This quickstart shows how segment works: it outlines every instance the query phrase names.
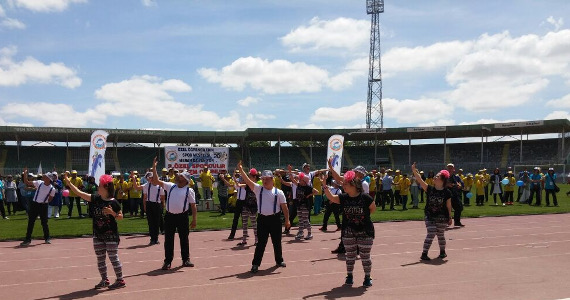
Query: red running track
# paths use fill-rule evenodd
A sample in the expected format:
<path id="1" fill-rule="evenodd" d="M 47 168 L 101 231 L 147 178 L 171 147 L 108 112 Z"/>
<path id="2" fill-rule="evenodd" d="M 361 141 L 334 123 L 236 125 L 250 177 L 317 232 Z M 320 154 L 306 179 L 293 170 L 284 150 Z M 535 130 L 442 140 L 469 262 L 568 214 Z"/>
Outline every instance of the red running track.
<path id="1" fill-rule="evenodd" d="M 314 240 L 297 242 L 292 235 L 284 237 L 283 244 L 286 268 L 274 268 L 273 248 L 269 242 L 259 274 L 249 274 L 254 247 L 236 247 L 239 240 L 227 241 L 228 231 L 190 232 L 190 252 L 195 268 L 178 268 L 181 263 L 177 240 L 172 271 L 162 271 L 163 245 L 147 247 L 148 236 L 122 236 L 119 253 L 127 286 L 118 290 L 92 290 L 99 279 L 91 238 L 54 239 L 51 245 L 41 244 L 42 240 L 34 240 L 31 246 L 21 249 L 16 241 L 0 243 L 0 299 L 73 299 L 90 298 L 113 299 L 251 299 L 332 299 L 353 297 L 363 299 L 555 299 L 570 297 L 568 282 L 570 275 L 570 215 L 566 214 L 479 218 L 465 220 L 466 227 L 446 231 L 448 258 L 425 263 L 419 261 L 426 230 L 422 221 L 375 223 L 376 237 L 372 252 L 373 267 L 372 276 L 374 285 L 367 289 L 362 287 L 363 273 L 361 263 L 357 261 L 354 276 L 356 284 L 352 287 L 342 286 L 346 272 L 344 258 L 329 253 L 338 245 L 339 232 L 321 232 L 314 226 Z M 439 253 L 436 238 L 430 252 L 430 257 L 436 257 Z M 107 262 L 110 279 L 115 280 L 111 264 Z"/>

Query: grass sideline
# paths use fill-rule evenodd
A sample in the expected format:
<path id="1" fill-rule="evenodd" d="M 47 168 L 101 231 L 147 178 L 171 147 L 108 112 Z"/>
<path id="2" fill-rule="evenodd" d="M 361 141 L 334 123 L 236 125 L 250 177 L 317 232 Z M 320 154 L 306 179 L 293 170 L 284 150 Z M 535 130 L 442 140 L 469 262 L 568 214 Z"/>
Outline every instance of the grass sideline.
<path id="1" fill-rule="evenodd" d="M 492 198 L 482 207 L 474 206 L 474 199 L 471 200 L 472 205 L 465 207 L 461 217 L 466 218 L 497 216 L 522 215 L 536 214 L 570 213 L 570 197 L 566 196 L 566 192 L 570 190 L 570 185 L 560 183 L 561 192 L 557 194 L 559 207 L 545 207 L 544 192 L 541 207 L 532 206 L 516 203 L 511 206 L 494 206 Z M 60 219 L 51 218 L 48 222 L 52 238 L 75 237 L 91 235 L 92 231 L 92 222 L 90 218 L 78 218 L 76 208 L 72 219 L 67 219 L 67 207 L 63 206 Z M 11 240 L 24 240 L 27 226 L 27 217 L 25 212 L 19 212 L 15 215 L 11 215 L 8 220 L 0 219 L 0 241 Z M 219 230 L 231 228 L 233 213 L 228 213 L 222 217 L 218 212 L 198 212 L 196 230 Z M 423 203 L 420 203 L 420 209 L 410 209 L 402 212 L 401 206 L 396 206 L 396 210 L 392 211 L 388 210 L 384 211 L 378 209 L 372 216 L 372 221 L 377 222 L 415 220 L 423 220 Z M 121 234 L 148 234 L 148 227 L 146 219 L 128 216 L 119 222 L 119 230 Z M 36 220 L 32 238 L 37 239 L 43 239 L 43 235 L 40 220 Z M 311 216 L 311 224 L 318 227 L 322 224 L 323 214 L 316 216 Z M 329 219 L 330 229 L 334 229 L 334 216 Z M 81 211 L 86 212 L 85 205 Z M 237 224 L 241 229 L 241 221 Z M 213 200 L 217 203 L 217 199 Z M 464 222 L 468 225 L 468 221 Z"/>

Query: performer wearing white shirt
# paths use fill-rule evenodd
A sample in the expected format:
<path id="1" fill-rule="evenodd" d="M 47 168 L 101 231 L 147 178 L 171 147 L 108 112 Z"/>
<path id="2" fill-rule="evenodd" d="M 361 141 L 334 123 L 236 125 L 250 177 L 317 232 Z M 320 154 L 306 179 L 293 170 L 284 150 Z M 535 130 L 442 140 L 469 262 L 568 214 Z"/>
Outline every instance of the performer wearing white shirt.
<path id="1" fill-rule="evenodd" d="M 158 238 L 159 234 L 159 226 L 165 204 L 165 192 L 161 185 L 153 185 L 150 181 L 153 176 L 153 172 L 147 172 L 143 178 L 147 182 L 139 186 L 134 179 L 135 184 L 134 184 L 133 188 L 143 191 L 143 209 L 146 214 L 149 229 L 150 239 L 149 245 L 154 245 L 159 244 Z"/>

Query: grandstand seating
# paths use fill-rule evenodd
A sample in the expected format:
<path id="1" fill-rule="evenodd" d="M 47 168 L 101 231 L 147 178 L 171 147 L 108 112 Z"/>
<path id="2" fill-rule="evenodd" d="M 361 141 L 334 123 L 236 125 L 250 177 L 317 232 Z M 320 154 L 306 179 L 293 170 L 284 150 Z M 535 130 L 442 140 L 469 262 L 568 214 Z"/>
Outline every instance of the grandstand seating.
<path id="1" fill-rule="evenodd" d="M 520 163 L 520 141 L 499 141 L 484 143 L 483 164 L 481 164 L 481 143 L 467 143 L 447 144 L 447 161 L 454 163 L 468 172 L 474 172 L 483 167 L 490 168 L 512 166 L 520 164 L 531 165 L 543 165 L 561 163 L 558 155 L 559 139 L 544 139 L 523 141 L 523 161 Z M 17 146 L 0 146 L 0 172 L 15 174 L 27 166 L 33 173 L 41 161 L 43 170 L 50 170 L 55 166 L 59 169 L 76 169 L 80 172 L 87 172 L 89 159 L 89 147 L 28 146 L 20 148 L 19 159 Z M 299 170 L 304 162 L 311 162 L 313 170 L 325 167 L 327 149 L 323 147 L 282 147 L 279 153 L 278 147 L 252 147 L 244 152 L 238 147 L 229 150 L 229 169 L 233 170 L 239 160 L 245 161 L 247 167 L 252 166 L 258 169 L 269 169 L 284 168 L 289 164 Z M 360 164 L 369 170 L 384 167 L 395 169 L 409 170 L 409 149 L 407 145 L 390 145 L 376 147 L 376 162 L 374 158 L 374 146 L 346 146 L 343 166 L 350 168 Z M 136 170 L 143 171 L 148 168 L 155 156 L 162 158 L 164 154 L 162 148 L 136 147 L 109 147 L 106 153 L 106 169 L 121 171 Z M 438 170 L 444 165 L 443 144 L 426 144 L 424 145 L 412 145 L 411 162 L 417 162 L 425 170 Z M 376 163 L 379 159 L 383 163 Z"/>

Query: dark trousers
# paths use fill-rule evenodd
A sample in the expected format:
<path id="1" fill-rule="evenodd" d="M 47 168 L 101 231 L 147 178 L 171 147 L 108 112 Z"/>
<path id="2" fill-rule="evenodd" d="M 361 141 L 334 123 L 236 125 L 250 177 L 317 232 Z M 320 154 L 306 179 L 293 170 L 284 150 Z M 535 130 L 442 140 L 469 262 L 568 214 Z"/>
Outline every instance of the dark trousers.
<path id="1" fill-rule="evenodd" d="M 135 215 L 137 215 L 139 210 L 140 210 L 140 216 L 143 217 L 144 217 L 144 213 L 142 201 L 142 198 L 130 198 L 130 212 L 131 216 L 134 212 Z"/>
<path id="2" fill-rule="evenodd" d="M 407 209 L 406 204 L 407 206 L 407 199 L 408 199 L 407 195 L 399 195 L 399 196 L 401 199 L 402 209 L 405 210 Z"/>
<path id="3" fill-rule="evenodd" d="M 497 195 L 499 196 L 501 202 L 503 203 L 505 202 L 503 196 L 503 194 L 502 193 L 498 194 L 497 194 L 493 193 L 493 199 L 495 204 L 497 203 L 496 199 Z"/>
<path id="4" fill-rule="evenodd" d="M 558 205 L 557 198 L 556 194 L 554 189 L 545 189 L 545 195 L 546 205 L 550 205 L 550 199 L 549 195 L 552 194 L 553 199 L 553 203 L 556 207 Z"/>
<path id="5" fill-rule="evenodd" d="M 157 242 L 158 240 L 160 220 L 162 217 L 162 207 L 161 203 L 146 201 L 146 214 L 148 223 L 150 238 L 151 242 Z"/>
<path id="6" fill-rule="evenodd" d="M 332 214 L 334 214 L 336 224 L 339 229 L 341 227 L 340 216 L 340 205 L 329 201 L 326 202 L 328 202 L 326 210 L 324 214 L 322 227 L 326 230 L 331 213 Z"/>
<path id="7" fill-rule="evenodd" d="M 531 205 L 532 205 L 532 203 L 534 195 L 536 195 L 536 206 L 541 205 L 541 190 L 540 186 L 536 185 L 530 188 L 530 195 L 528 200 L 528 204 Z"/>
<path id="8" fill-rule="evenodd" d="M 290 200 L 292 201 L 288 201 L 289 216 L 289 220 L 292 227 L 293 224 L 293 220 L 297 217 L 297 206 L 294 201 Z M 309 215 L 309 221 L 310 219 L 310 213 Z"/>
<path id="9" fill-rule="evenodd" d="M 75 201 L 77 208 L 79 216 L 82 216 L 81 207 L 81 198 L 79 197 L 69 197 L 69 202 L 68 207 L 69 211 L 68 212 L 68 216 L 72 216 L 72 212 L 74 203 Z M 46 213 L 47 215 L 47 212 Z"/>
<path id="10" fill-rule="evenodd" d="M 463 201 L 464 205 L 468 205 L 466 206 L 470 205 L 470 198 L 467 197 L 467 194 L 471 192 L 469 191 L 463 191 L 463 199 L 464 199 Z"/>
<path id="11" fill-rule="evenodd" d="M 47 213 L 48 207 L 48 203 L 42 203 L 32 202 L 29 209 L 28 222 L 27 231 L 25 240 L 30 241 L 33 230 L 37 217 L 40 216 L 41 223 L 43 230 L 45 240 L 49 239 L 50 236 L 49 231 Z"/>
<path id="12" fill-rule="evenodd" d="M 4 200 L 0 200 L 0 213 L 3 218 L 7 217 L 6 216 L 6 214 L 4 206 Z"/>
<path id="13" fill-rule="evenodd" d="M 452 197 L 451 201 L 452 207 L 454 210 L 454 225 L 458 225 L 461 224 L 461 213 L 463 209 L 463 205 L 459 197 L 459 196 L 455 197 Z"/>
<path id="14" fill-rule="evenodd" d="M 503 198 L 504 200 L 504 202 L 511 203 L 514 201 L 514 191 L 505 191 L 505 194 Z"/>
<path id="15" fill-rule="evenodd" d="M 169 264 L 172 262 L 174 254 L 174 239 L 175 233 L 177 230 L 180 242 L 181 253 L 182 261 L 189 260 L 189 213 L 187 212 L 182 213 L 178 214 L 174 214 L 167 212 L 164 219 L 165 227 L 165 240 L 164 244 L 165 254 L 165 258 L 164 263 Z"/>
<path id="16" fill-rule="evenodd" d="M 226 196 L 220 196 L 218 193 L 218 197 L 220 204 L 221 213 L 224 214 L 226 213 L 227 205 L 228 201 L 228 197 Z"/>
<path id="17" fill-rule="evenodd" d="M 400 195 L 400 191 L 398 190 L 397 190 L 393 192 L 394 196 L 394 198 L 396 205 L 400 205 L 402 200 Z"/>
<path id="18" fill-rule="evenodd" d="M 281 237 L 282 237 L 281 232 L 282 227 L 279 213 L 268 216 L 259 214 L 257 220 L 258 245 L 256 245 L 254 257 L 252 263 L 252 265 L 260 266 L 269 236 L 270 235 L 274 250 L 274 255 L 276 264 L 283 262 L 282 252 Z"/>
<path id="19" fill-rule="evenodd" d="M 384 210 L 387 201 L 390 201 L 390 209 L 393 210 L 394 208 L 394 195 L 392 190 L 390 189 L 388 190 L 383 190 L 382 195 L 382 210 Z"/>
<path id="20" fill-rule="evenodd" d="M 230 236 L 230 238 L 233 238 L 235 235 L 237 228 L 239 218 L 241 215 L 243 207 L 244 200 L 237 200 L 234 212 L 234 216 L 233 218 Z"/>
<path id="21" fill-rule="evenodd" d="M 520 186 L 518 187 L 518 191 L 517 200 L 515 201 L 519 202 L 522 195 L 523 191 L 524 190 L 522 186 Z"/>
<path id="22" fill-rule="evenodd" d="M 489 198 L 489 188 L 487 184 L 484 188 L 485 202 L 488 202 Z"/>
<path id="23" fill-rule="evenodd" d="M 425 194 L 424 188 L 423 190 L 420 186 L 420 202 L 423 203 L 424 201 L 424 192 Z"/>
<path id="24" fill-rule="evenodd" d="M 378 191 L 375 195 L 375 203 L 377 207 L 380 207 L 382 202 L 382 198 L 383 194 L 382 190 Z"/>

